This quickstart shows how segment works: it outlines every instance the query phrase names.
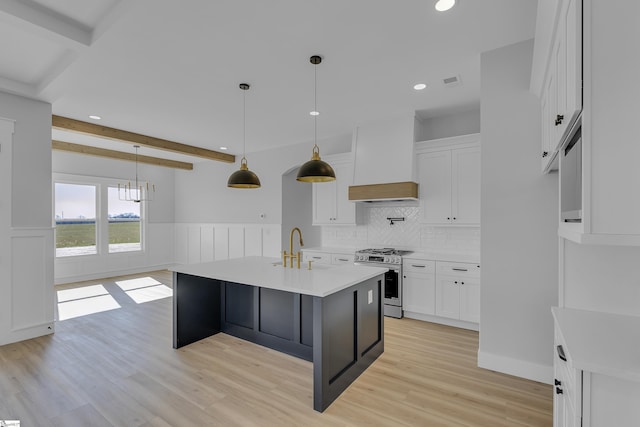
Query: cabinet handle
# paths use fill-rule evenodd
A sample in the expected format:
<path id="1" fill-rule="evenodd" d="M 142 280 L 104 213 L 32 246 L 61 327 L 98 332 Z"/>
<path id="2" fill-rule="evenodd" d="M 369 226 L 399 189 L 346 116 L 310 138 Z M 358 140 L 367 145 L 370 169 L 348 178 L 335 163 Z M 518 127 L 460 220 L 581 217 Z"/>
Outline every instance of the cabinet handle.
<path id="1" fill-rule="evenodd" d="M 567 360 L 564 350 L 562 346 L 563 345 L 558 345 L 557 348 L 558 357 L 562 360 L 566 362 Z"/>
<path id="2" fill-rule="evenodd" d="M 413 264 L 410 266 L 414 267 L 419 268 L 426 268 L 426 265 L 420 265 Z"/>
<path id="3" fill-rule="evenodd" d="M 556 394 L 563 394 L 563 390 L 561 388 L 557 387 L 554 389 L 556 390 Z"/>
<path id="4" fill-rule="evenodd" d="M 402 277 L 406 279 L 408 277 L 406 275 L 402 275 L 404 276 Z"/>
<path id="5" fill-rule="evenodd" d="M 461 285 L 464 285 L 464 282 L 461 282 Z"/>
<path id="6" fill-rule="evenodd" d="M 547 152 L 549 151 L 543 151 L 542 156 L 543 158 L 547 157 L 549 153 Z"/>
<path id="7" fill-rule="evenodd" d="M 464 272 L 469 271 L 465 268 L 460 268 L 452 267 L 452 270 L 455 271 L 460 271 Z"/>
<path id="8" fill-rule="evenodd" d="M 322 257 L 318 256 L 314 256 L 311 258 L 316 259 L 322 259 Z"/>
<path id="9" fill-rule="evenodd" d="M 556 117 L 555 124 L 556 126 L 561 125 L 564 119 L 564 115 L 562 115 L 558 114 Z"/>
<path id="10" fill-rule="evenodd" d="M 562 384 L 562 382 L 560 380 L 556 379 L 554 379 L 554 385 L 557 386 L 561 386 Z"/>
<path id="11" fill-rule="evenodd" d="M 457 284 L 459 282 L 455 281 L 454 280 L 454 284 Z"/>
<path id="12" fill-rule="evenodd" d="M 447 220 L 450 220 L 450 217 L 447 217 Z"/>
<path id="13" fill-rule="evenodd" d="M 337 258 L 338 261 L 341 261 L 346 262 L 350 260 L 343 258 L 342 258 Z"/>
<path id="14" fill-rule="evenodd" d="M 453 220 L 456 220 L 458 218 L 454 217 L 453 216 Z"/>

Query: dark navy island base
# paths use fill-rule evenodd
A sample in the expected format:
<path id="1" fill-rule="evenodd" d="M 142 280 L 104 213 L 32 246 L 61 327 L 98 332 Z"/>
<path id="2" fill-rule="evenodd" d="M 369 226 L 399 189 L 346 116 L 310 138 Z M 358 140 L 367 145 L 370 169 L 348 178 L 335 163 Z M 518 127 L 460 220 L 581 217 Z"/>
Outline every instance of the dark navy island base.
<path id="1" fill-rule="evenodd" d="M 173 347 L 178 348 L 221 332 L 237 337 L 313 362 L 314 380 L 314 410 L 322 412 L 384 351 L 383 301 L 381 297 L 383 276 L 374 277 L 324 297 L 320 297 L 196 276 L 173 271 L 174 301 Z"/>

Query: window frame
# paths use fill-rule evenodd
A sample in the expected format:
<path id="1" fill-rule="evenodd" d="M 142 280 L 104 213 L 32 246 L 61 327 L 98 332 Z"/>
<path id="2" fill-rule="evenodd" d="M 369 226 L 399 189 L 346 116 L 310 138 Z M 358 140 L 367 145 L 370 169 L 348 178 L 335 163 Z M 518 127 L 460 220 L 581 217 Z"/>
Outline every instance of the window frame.
<path id="1" fill-rule="evenodd" d="M 144 256 L 147 251 L 146 245 L 147 225 L 147 212 L 148 208 L 147 201 L 140 201 L 140 249 L 131 251 L 113 252 L 109 251 L 108 195 L 108 187 L 118 187 L 118 183 L 126 182 L 126 179 L 120 179 L 80 175 L 57 173 L 52 173 L 52 223 L 55 231 L 56 226 L 55 215 L 55 204 L 56 198 L 55 183 L 96 186 L 96 254 L 91 254 L 75 255 L 59 257 L 55 254 L 56 247 L 54 247 L 54 256 L 56 261 L 71 260 L 76 260 L 79 258 L 94 258 L 106 256 L 113 258 L 133 256 L 139 255 Z"/>

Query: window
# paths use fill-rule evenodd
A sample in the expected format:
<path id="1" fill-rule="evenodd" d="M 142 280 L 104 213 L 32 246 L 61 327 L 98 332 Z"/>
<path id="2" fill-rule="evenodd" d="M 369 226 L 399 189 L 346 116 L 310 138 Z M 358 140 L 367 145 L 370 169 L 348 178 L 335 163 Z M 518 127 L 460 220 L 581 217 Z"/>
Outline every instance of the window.
<path id="1" fill-rule="evenodd" d="M 110 187 L 108 189 L 108 237 L 110 253 L 136 251 L 141 251 L 141 230 L 140 203 L 129 201 L 122 201 L 119 199 L 118 188 Z"/>
<path id="2" fill-rule="evenodd" d="M 55 183 L 55 212 L 56 234 L 56 256 L 60 257 L 95 254 L 97 253 L 96 203 L 96 185 L 83 185 L 63 183 Z"/>
<path id="3" fill-rule="evenodd" d="M 116 181 L 108 178 L 92 177 L 60 174 L 54 177 L 55 182 L 54 195 L 56 238 L 56 254 L 57 258 L 90 255 L 106 256 L 113 254 L 141 252 L 144 246 L 143 239 L 145 232 L 143 217 L 144 203 L 120 200 Z"/>

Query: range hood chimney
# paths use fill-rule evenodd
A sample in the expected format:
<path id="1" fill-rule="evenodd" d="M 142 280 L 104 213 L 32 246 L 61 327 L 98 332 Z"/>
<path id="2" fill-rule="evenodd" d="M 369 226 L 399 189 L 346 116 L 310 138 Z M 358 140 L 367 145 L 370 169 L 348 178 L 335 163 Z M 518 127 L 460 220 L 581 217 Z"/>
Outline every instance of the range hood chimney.
<path id="1" fill-rule="evenodd" d="M 354 174 L 353 185 L 349 187 L 349 200 L 359 202 L 417 201 L 418 197 L 418 185 L 415 181 L 414 142 L 416 138 L 416 131 L 419 123 L 413 114 L 397 118 L 369 123 L 356 127 L 353 134 L 352 149 L 354 156 Z"/>

